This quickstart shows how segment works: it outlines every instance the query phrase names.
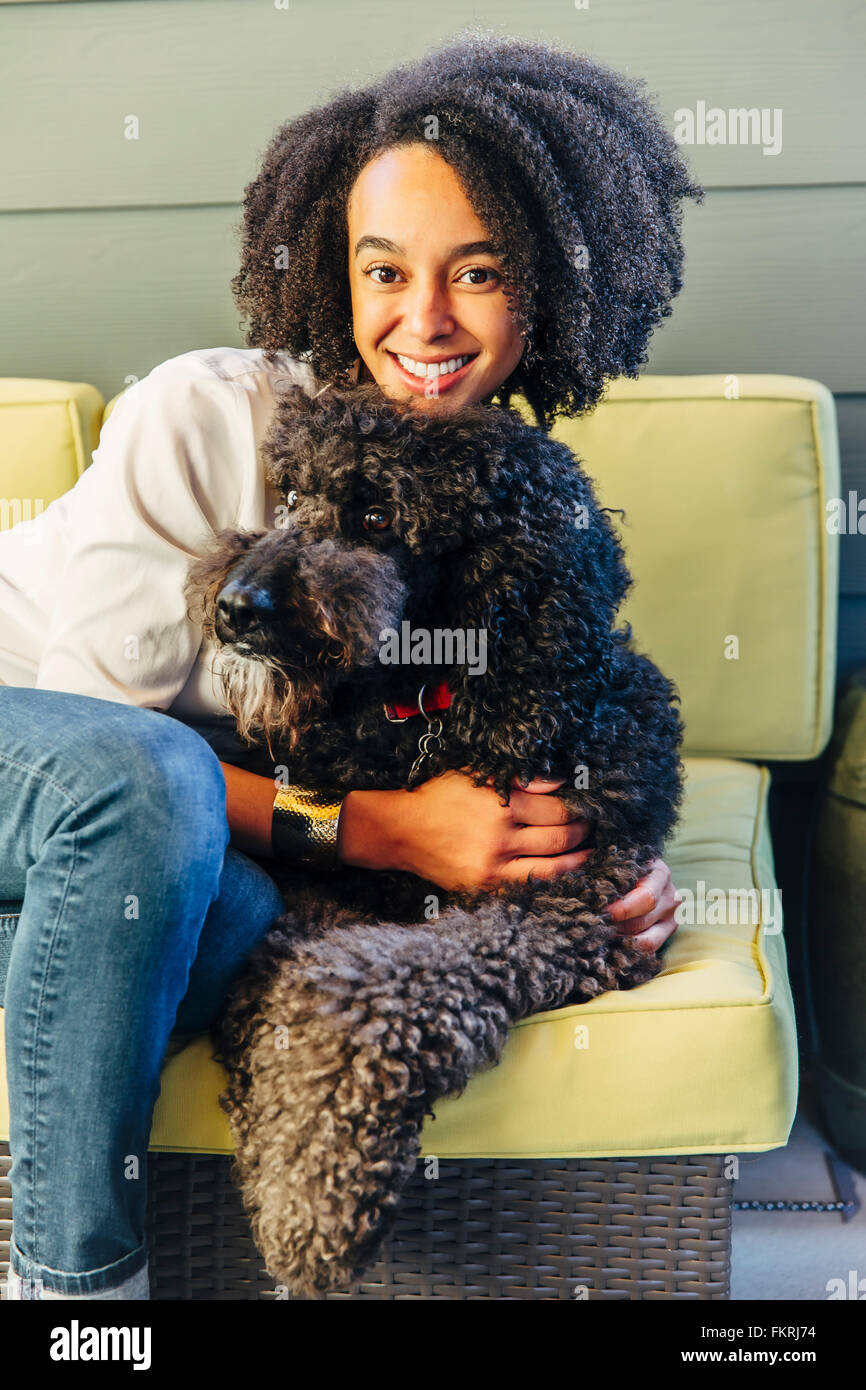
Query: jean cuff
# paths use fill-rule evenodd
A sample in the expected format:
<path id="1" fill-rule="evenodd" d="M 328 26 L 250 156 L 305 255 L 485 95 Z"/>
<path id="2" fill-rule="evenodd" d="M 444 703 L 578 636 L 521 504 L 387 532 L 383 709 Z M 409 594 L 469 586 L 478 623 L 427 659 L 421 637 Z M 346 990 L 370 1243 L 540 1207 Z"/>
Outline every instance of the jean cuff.
<path id="1" fill-rule="evenodd" d="M 38 1264 L 24 1256 L 12 1239 L 9 1260 L 10 1284 L 6 1292 L 7 1297 L 27 1299 L 60 1298 L 90 1298 L 149 1299 L 148 1267 L 147 1252 L 144 1245 L 115 1263 L 84 1273 L 69 1273 Z M 14 1274 L 17 1293 L 11 1278 Z"/>

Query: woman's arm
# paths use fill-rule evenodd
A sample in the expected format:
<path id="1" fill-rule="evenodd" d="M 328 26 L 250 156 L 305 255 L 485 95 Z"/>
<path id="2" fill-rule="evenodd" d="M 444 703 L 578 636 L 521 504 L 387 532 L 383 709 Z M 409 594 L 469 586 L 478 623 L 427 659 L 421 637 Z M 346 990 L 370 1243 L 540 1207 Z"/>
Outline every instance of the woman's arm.
<path id="1" fill-rule="evenodd" d="M 577 867 L 589 852 L 576 849 L 588 832 L 588 822 L 573 818 L 559 799 L 543 794 L 557 789 L 563 782 L 537 779 L 524 788 L 516 787 L 506 808 L 491 787 L 476 787 L 464 773 L 450 772 L 429 780 L 411 791 L 351 791 L 346 795 L 340 817 L 338 855 L 343 863 L 376 870 L 403 869 L 446 888 L 493 886 L 502 880 L 526 878 L 530 870 L 537 876 L 556 877 Z M 677 899 L 668 867 L 657 859 L 650 874 L 610 910 L 621 931 L 647 952 L 656 950 L 676 929 L 674 914 Z M 271 831 L 275 785 L 273 780 L 221 762 L 226 781 L 227 816 L 234 846 L 262 858 L 272 855 Z"/>
<path id="2" fill-rule="evenodd" d="M 513 791 L 507 808 L 490 786 L 476 787 L 464 773 L 448 772 L 409 791 L 350 791 L 344 798 L 339 827 L 338 854 L 343 863 L 376 870 L 397 869 L 411 872 L 447 888 L 492 886 L 503 879 L 525 878 L 530 873 L 551 878 L 578 866 L 589 853 L 576 848 L 588 833 L 588 823 L 574 818 L 560 800 L 540 795 L 562 784 L 538 780 Z M 226 781 L 226 809 L 233 845 L 258 856 L 272 856 L 271 834 L 275 781 L 221 761 Z"/>
<path id="3" fill-rule="evenodd" d="M 35 686 L 167 711 L 186 683 L 201 646 L 202 632 L 189 617 L 182 587 L 191 561 L 205 551 L 217 530 L 234 524 L 249 468 L 248 408 L 243 387 L 214 374 L 193 356 L 163 362 L 121 397 L 103 428 L 93 460 L 72 489 L 52 503 L 62 544 L 62 580 L 55 581 Z"/>

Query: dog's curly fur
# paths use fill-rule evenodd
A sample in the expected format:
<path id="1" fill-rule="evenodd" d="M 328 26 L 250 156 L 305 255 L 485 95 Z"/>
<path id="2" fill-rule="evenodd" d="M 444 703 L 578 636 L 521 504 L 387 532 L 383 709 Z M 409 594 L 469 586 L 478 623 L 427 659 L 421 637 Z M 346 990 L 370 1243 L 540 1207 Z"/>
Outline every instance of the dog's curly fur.
<path id="1" fill-rule="evenodd" d="M 287 912 L 255 949 L 213 1030 L 230 1078 L 223 1104 L 236 1142 L 235 1171 L 259 1248 L 275 1281 L 309 1297 L 351 1281 L 374 1255 L 417 1160 L 421 1123 L 439 1097 L 459 1093 L 475 1070 L 498 1061 L 511 1025 L 528 1014 L 649 981 L 661 966 L 617 933 L 604 909 L 644 876 L 677 820 L 681 795 L 680 724 L 675 689 L 614 620 L 630 581 L 617 535 L 573 454 L 509 409 L 470 405 L 450 414 L 426 414 L 386 399 L 376 386 L 330 387 L 313 399 L 297 386 L 279 398 L 265 449 L 269 481 L 293 501 L 286 526 L 260 533 L 224 532 L 191 572 L 186 594 L 206 636 L 224 644 L 224 696 L 251 748 L 249 767 L 271 776 L 283 766 L 295 784 L 340 788 L 410 788 L 445 771 L 466 770 L 476 784 L 488 781 L 506 802 L 513 778 L 565 777 L 560 798 L 593 823 L 590 858 L 562 878 L 452 893 L 408 873 L 287 871 L 267 860 L 285 893 Z M 487 631 L 487 667 L 385 664 L 380 658 L 380 632 L 408 620 L 411 630 Z M 388 722 L 383 702 L 409 703 L 444 676 L 452 692 L 440 746 L 412 773 L 424 721 Z"/>

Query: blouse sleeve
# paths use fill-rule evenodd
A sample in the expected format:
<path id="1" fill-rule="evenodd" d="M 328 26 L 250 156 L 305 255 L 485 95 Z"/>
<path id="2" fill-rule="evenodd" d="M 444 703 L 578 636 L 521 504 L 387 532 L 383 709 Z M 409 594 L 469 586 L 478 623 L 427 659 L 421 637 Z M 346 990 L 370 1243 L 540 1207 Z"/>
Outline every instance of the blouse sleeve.
<path id="1" fill-rule="evenodd" d="M 185 684 L 201 644 L 201 632 L 187 616 L 183 587 L 190 561 L 201 554 L 215 531 L 235 524 L 244 484 L 243 470 L 256 459 L 244 389 L 223 377 L 179 372 L 172 359 L 129 388 L 107 419 L 90 466 L 67 496 L 66 555 L 36 679 L 36 687 L 88 695 L 138 706 L 168 709 Z"/>

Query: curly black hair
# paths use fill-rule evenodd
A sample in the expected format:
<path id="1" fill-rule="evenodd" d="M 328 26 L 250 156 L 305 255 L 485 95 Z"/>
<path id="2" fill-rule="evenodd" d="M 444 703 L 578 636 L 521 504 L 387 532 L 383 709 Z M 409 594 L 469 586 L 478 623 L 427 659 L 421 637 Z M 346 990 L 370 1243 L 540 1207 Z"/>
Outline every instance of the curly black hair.
<path id="1" fill-rule="evenodd" d="M 348 277 L 347 205 L 352 186 L 366 163 L 387 149 L 426 140 L 453 167 L 477 215 L 500 245 L 506 281 L 514 288 L 513 314 L 526 343 L 518 366 L 489 398 L 507 407 L 514 393 L 522 393 L 545 431 L 558 415 L 574 416 L 595 406 L 609 377 L 638 375 L 653 327 L 671 312 L 670 301 L 682 286 L 681 198 L 703 199 L 703 190 L 691 181 L 675 141 L 643 93 L 644 82 L 622 76 L 575 52 L 471 29 L 363 88 L 341 90 L 331 101 L 281 125 L 267 146 L 259 173 L 244 189 L 241 268 L 231 283 L 237 305 L 249 325 L 245 340 L 272 361 L 280 351 L 307 360 L 321 381 L 342 378 L 356 358 Z"/>

